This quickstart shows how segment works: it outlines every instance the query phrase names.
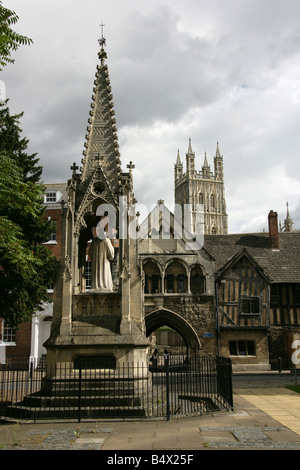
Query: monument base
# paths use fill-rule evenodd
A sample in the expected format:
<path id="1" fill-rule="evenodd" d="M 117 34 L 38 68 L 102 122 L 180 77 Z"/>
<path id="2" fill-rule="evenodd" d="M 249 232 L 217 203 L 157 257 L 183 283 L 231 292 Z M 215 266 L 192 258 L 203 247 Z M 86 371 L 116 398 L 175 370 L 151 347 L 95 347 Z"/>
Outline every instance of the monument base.
<path id="1" fill-rule="evenodd" d="M 117 292 L 90 292 L 82 294 L 73 295 L 72 301 L 73 305 L 71 319 L 67 321 L 62 320 L 56 331 L 52 333 L 44 345 L 47 350 L 47 363 L 52 365 L 57 364 L 66 364 L 71 365 L 80 360 L 91 365 L 93 361 L 98 364 L 99 368 L 113 365 L 117 367 L 122 364 L 133 363 L 148 364 L 148 354 L 149 342 L 141 326 L 131 321 L 124 322 L 120 309 L 121 303 L 121 294 Z"/>

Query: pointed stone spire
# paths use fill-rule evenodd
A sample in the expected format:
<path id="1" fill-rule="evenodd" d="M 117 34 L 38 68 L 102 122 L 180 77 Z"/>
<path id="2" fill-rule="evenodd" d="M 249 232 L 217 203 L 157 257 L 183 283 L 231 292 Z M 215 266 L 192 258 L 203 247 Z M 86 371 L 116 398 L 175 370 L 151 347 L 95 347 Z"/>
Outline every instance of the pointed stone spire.
<path id="1" fill-rule="evenodd" d="M 177 152 L 177 157 L 176 162 L 174 166 L 175 181 L 180 178 L 182 177 L 183 173 L 183 165 L 180 159 L 180 157 L 179 148 Z"/>
<path id="2" fill-rule="evenodd" d="M 289 211 L 288 202 L 286 203 L 287 209 L 286 219 L 284 221 L 284 231 L 287 232 L 293 232 L 293 221 L 290 215 Z"/>
<path id="3" fill-rule="evenodd" d="M 210 165 L 208 163 L 207 158 L 207 154 L 205 151 L 204 162 L 204 163 L 202 167 L 202 173 L 204 178 L 209 178 L 210 176 L 211 171 L 210 170 Z"/>
<path id="4" fill-rule="evenodd" d="M 103 30 L 99 43 L 101 49 L 98 55 L 102 65 L 97 65 L 97 69 L 95 77 L 92 100 L 86 138 L 84 156 L 82 160 L 83 165 L 81 169 L 81 181 L 83 182 L 91 177 L 94 173 L 96 168 L 100 166 L 111 188 L 112 193 L 117 193 L 119 189 L 119 176 L 121 172 L 121 166 L 118 141 L 114 107 L 112 99 L 108 67 L 104 62 L 107 56 L 104 47 L 106 41 L 103 35 Z"/>
<path id="5" fill-rule="evenodd" d="M 207 154 L 205 151 L 204 164 L 203 166 L 205 167 L 209 167 L 207 159 Z"/>
<path id="6" fill-rule="evenodd" d="M 189 138 L 188 155 L 189 154 L 193 154 L 193 152 L 191 142 L 191 138 Z"/>
<path id="7" fill-rule="evenodd" d="M 217 145 L 216 154 L 214 158 L 214 162 L 215 174 L 216 179 L 222 181 L 224 177 L 223 170 L 223 157 L 220 152 L 219 147 L 219 142 L 217 142 Z"/>
<path id="8" fill-rule="evenodd" d="M 218 158 L 222 158 L 221 154 L 220 153 L 219 146 L 219 142 L 217 142 L 216 157 Z"/>
<path id="9" fill-rule="evenodd" d="M 194 173 L 195 169 L 195 154 L 193 151 L 191 143 L 191 138 L 189 138 L 189 142 L 188 151 L 186 155 L 186 162 L 187 172 L 190 173 Z"/>
<path id="10" fill-rule="evenodd" d="M 182 166 L 182 163 L 180 159 L 180 155 L 179 148 L 177 152 L 177 156 L 176 165 L 178 166 Z"/>

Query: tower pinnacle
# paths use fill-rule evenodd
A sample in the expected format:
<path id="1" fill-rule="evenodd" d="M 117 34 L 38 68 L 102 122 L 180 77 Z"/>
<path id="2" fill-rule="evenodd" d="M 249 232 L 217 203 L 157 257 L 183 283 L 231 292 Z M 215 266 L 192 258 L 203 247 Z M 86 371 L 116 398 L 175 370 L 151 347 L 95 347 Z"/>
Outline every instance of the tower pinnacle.
<path id="1" fill-rule="evenodd" d="M 293 221 L 290 215 L 289 209 L 289 205 L 288 202 L 286 203 L 287 209 L 286 219 L 284 221 L 284 231 L 287 232 L 293 232 Z"/>

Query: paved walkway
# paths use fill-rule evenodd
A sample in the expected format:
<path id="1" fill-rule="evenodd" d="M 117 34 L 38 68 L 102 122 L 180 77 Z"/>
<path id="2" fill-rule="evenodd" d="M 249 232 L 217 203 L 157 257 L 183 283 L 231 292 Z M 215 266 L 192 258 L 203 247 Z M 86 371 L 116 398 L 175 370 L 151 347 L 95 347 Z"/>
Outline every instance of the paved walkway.
<path id="1" fill-rule="evenodd" d="M 106 458 L 125 458 L 118 451 L 132 451 L 133 455 L 137 455 L 135 451 L 168 451 L 173 453 L 177 451 L 222 450 L 242 449 L 247 450 L 300 450 L 300 395 L 285 388 L 285 383 L 292 383 L 291 375 L 281 376 L 279 381 L 270 375 L 262 377 L 234 377 L 234 412 L 218 412 L 206 415 L 184 419 L 172 419 L 168 422 L 162 420 L 112 421 L 72 422 L 0 423 L 0 450 L 102 450 Z"/>

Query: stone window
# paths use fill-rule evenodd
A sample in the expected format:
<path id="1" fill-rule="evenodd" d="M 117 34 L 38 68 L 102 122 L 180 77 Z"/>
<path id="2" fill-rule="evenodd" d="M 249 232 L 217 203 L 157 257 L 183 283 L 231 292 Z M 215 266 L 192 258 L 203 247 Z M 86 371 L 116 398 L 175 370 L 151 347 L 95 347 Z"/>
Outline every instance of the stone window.
<path id="1" fill-rule="evenodd" d="M 255 345 L 254 341 L 250 340 L 238 340 L 234 341 L 229 341 L 229 352 L 231 356 L 255 356 Z"/>

